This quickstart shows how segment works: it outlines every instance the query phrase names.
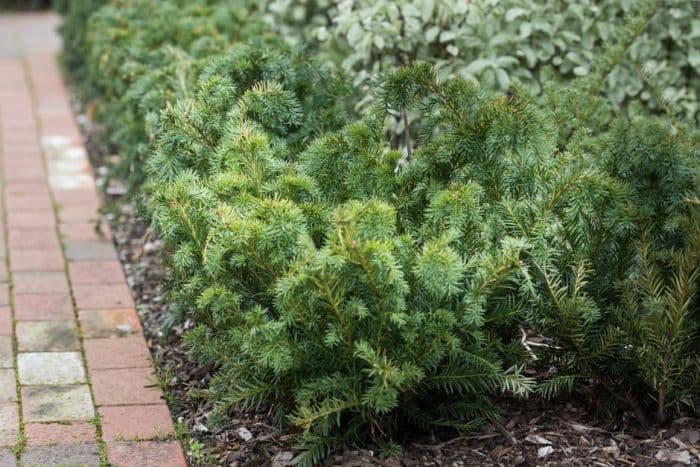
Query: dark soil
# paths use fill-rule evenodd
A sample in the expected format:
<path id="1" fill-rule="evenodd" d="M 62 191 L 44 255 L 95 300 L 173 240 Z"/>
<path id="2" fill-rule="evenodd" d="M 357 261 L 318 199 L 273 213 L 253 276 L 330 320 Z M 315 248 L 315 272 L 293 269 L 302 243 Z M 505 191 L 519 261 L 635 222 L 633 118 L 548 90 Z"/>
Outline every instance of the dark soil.
<path id="1" fill-rule="evenodd" d="M 327 465 L 359 466 L 372 465 L 390 466 L 535 465 L 698 465 L 700 461 L 700 419 L 695 415 L 678 419 L 671 425 L 661 428 L 644 428 L 636 425 L 632 417 L 606 422 L 597 421 L 590 416 L 585 399 L 575 398 L 547 402 L 535 399 L 525 401 L 501 400 L 508 417 L 500 424 L 490 424 L 477 431 L 460 436 L 453 433 L 434 434 L 430 436 L 408 433 L 401 457 L 380 458 L 377 449 L 349 450 L 329 458 Z M 168 273 L 159 255 L 160 243 L 151 233 L 146 222 L 137 217 L 133 203 L 120 201 L 118 196 L 108 196 L 106 211 L 159 375 L 165 381 L 168 404 L 178 426 L 178 433 L 191 465 L 287 466 L 294 453 L 293 436 L 277 430 L 266 413 L 233 413 L 224 426 L 214 427 L 208 421 L 213 404 L 206 398 L 207 386 L 213 368 L 199 365 L 189 357 L 180 337 L 193 325 L 189 322 L 174 328 L 168 336 L 162 333 L 162 324 L 168 313 L 168 306 L 164 296 L 163 283 Z M 98 174 L 103 174 L 109 159 L 105 147 L 99 144 L 94 131 L 87 131 L 88 149 Z M 122 193 L 118 184 L 112 183 L 108 193 Z"/>

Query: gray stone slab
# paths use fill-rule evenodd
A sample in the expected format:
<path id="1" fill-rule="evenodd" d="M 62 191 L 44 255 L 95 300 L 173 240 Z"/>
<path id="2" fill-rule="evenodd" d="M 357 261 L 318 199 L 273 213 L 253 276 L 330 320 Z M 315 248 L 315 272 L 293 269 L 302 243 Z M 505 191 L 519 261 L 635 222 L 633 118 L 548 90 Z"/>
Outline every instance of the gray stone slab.
<path id="1" fill-rule="evenodd" d="M 76 444 L 78 445 L 59 446 L 29 447 L 21 454 L 21 465 L 28 466 L 56 467 L 61 466 L 100 466 L 100 461 L 99 450 L 97 444 Z"/>
<path id="2" fill-rule="evenodd" d="M 18 443 L 19 431 L 19 411 L 17 403 L 5 403 L 0 405 L 0 446 L 13 446 Z"/>
<path id="3" fill-rule="evenodd" d="M 111 241 L 105 240 L 65 240 L 65 255 L 69 261 L 88 261 L 111 260 L 118 259 L 115 248 Z"/>
<path id="4" fill-rule="evenodd" d="M 4 404 L 10 402 L 17 402 L 17 395 L 15 373 L 14 369 L 0 369 L 0 404 Z"/>
<path id="5" fill-rule="evenodd" d="M 69 385 L 87 382 L 86 381 L 85 373 L 81 354 L 78 352 L 40 352 L 38 353 L 20 353 L 18 356 L 18 368 L 20 385 Z"/>
<path id="6" fill-rule="evenodd" d="M 28 386 L 22 387 L 21 394 L 23 406 L 24 422 L 52 422 L 78 420 L 89 420 L 93 418 L 95 413 L 88 385 L 78 385 L 76 386 Z"/>
<path id="7" fill-rule="evenodd" d="M 0 368 L 14 368 L 14 363 L 12 337 L 10 336 L 0 336 Z"/>
<path id="8" fill-rule="evenodd" d="M 15 453 L 7 449 L 0 449 L 0 465 L 4 467 L 15 467 L 17 466 L 16 462 L 16 458 Z"/>
<path id="9" fill-rule="evenodd" d="M 19 352 L 25 352 L 64 351 L 79 350 L 79 343 L 77 331 L 75 323 L 71 322 L 57 321 L 34 321 L 32 322 L 18 322 L 16 325 L 16 332 Z"/>

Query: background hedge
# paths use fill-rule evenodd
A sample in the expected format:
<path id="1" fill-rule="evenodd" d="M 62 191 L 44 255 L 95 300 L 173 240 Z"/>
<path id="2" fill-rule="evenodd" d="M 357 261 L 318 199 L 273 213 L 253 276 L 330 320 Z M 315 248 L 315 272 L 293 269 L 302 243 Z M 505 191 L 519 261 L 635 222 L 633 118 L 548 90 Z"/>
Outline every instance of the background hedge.
<path id="1" fill-rule="evenodd" d="M 22 10 L 31 9 L 42 9 L 50 7 L 52 4 L 52 0 L 0 0 L 0 9 L 18 9 Z"/>

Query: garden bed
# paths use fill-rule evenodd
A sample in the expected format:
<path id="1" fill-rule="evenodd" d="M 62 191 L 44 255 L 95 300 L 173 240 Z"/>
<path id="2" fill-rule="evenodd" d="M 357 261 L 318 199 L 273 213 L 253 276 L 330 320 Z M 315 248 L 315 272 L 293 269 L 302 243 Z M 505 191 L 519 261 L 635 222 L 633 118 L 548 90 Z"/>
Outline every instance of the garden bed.
<path id="1" fill-rule="evenodd" d="M 359 466 L 500 465 L 648 465 L 673 463 L 682 465 L 700 462 L 700 418 L 690 413 L 663 427 L 641 427 L 631 415 L 608 422 L 593 419 L 584 396 L 544 402 L 535 398 L 526 402 L 506 399 L 498 401 L 508 415 L 500 424 L 490 424 L 476 431 L 459 436 L 452 432 L 436 433 L 430 436 L 407 433 L 401 457 L 377 458 L 377 452 L 368 449 L 348 450 L 327 460 L 327 465 Z M 152 233 L 147 222 L 139 218 L 135 204 L 124 200 L 119 194 L 105 194 L 105 209 L 154 361 L 190 465 L 239 465 L 243 466 L 290 465 L 290 456 L 294 452 L 293 433 L 280 433 L 264 411 L 232 414 L 224 426 L 214 428 L 207 422 L 213 405 L 206 395 L 212 368 L 200 365 L 189 356 L 181 337 L 191 326 L 190 322 L 174 327 L 171 335 L 163 335 L 162 324 L 169 314 L 162 287 L 167 272 L 160 253 L 161 243 Z M 102 143 L 99 128 L 83 115 L 81 119 L 95 173 L 104 174 L 109 169 L 109 152 Z M 119 193 L 121 182 L 114 180 L 110 192 Z"/>

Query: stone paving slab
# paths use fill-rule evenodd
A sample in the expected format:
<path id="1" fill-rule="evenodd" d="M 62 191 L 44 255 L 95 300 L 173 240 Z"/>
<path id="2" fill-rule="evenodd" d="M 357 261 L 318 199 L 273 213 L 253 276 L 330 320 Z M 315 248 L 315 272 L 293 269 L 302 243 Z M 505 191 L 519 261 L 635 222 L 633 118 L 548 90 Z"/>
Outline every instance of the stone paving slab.
<path id="1" fill-rule="evenodd" d="M 65 321 L 29 321 L 16 323 L 16 334 L 19 352 L 28 351 L 33 352 L 38 351 L 42 352 L 79 350 L 79 342 L 77 328 L 75 322 Z"/>
<path id="2" fill-rule="evenodd" d="M 7 368 L 13 368 L 14 366 L 13 344 L 12 340 L 12 336 L 0 335 L 0 368 L 6 369 Z"/>
<path id="3" fill-rule="evenodd" d="M 110 241 L 102 240 L 67 240 L 64 242 L 66 255 L 69 261 L 89 261 L 112 260 L 116 260 L 117 256 L 113 245 Z"/>
<path id="4" fill-rule="evenodd" d="M 93 418 L 95 413 L 89 387 L 85 385 L 78 385 L 74 386 L 23 386 L 21 393 L 24 418 L 24 422 L 56 422 L 78 420 L 89 420 Z"/>
<path id="5" fill-rule="evenodd" d="M 58 17 L 48 13 L 0 15 L 0 187 L 1 191 L 0 214 L 0 467 L 18 465 L 68 465 L 185 466 L 183 451 L 174 439 L 174 426 L 162 394 L 155 382 L 151 361 L 127 282 L 112 242 L 112 233 L 100 213 L 100 198 L 55 56 L 59 45 L 55 32 Z"/>
<path id="6" fill-rule="evenodd" d="M 76 444 L 68 446 L 54 446 L 28 447 L 21 456 L 21 463 L 26 466 L 35 465 L 45 467 L 85 466 L 85 467 L 92 466 L 96 467 L 100 465 L 100 461 L 99 448 L 95 442 L 90 444 Z"/>
<path id="7" fill-rule="evenodd" d="M 11 369 L 0 369 L 0 404 L 4 404 L 17 402 L 16 379 L 15 370 L 10 368 Z"/>
<path id="8" fill-rule="evenodd" d="M 25 385 L 71 385 L 75 384 L 86 383 L 86 377 L 80 352 L 41 352 L 39 353 L 20 353 L 18 356 L 18 371 L 20 384 Z"/>
<path id="9" fill-rule="evenodd" d="M 3 447 L 13 446 L 19 441 L 19 409 L 17 403 L 5 403 L 0 405 L 0 448 Z"/>
<path id="10" fill-rule="evenodd" d="M 16 457 L 15 453 L 10 450 L 0 448 L 0 464 L 4 467 L 16 467 Z"/>

